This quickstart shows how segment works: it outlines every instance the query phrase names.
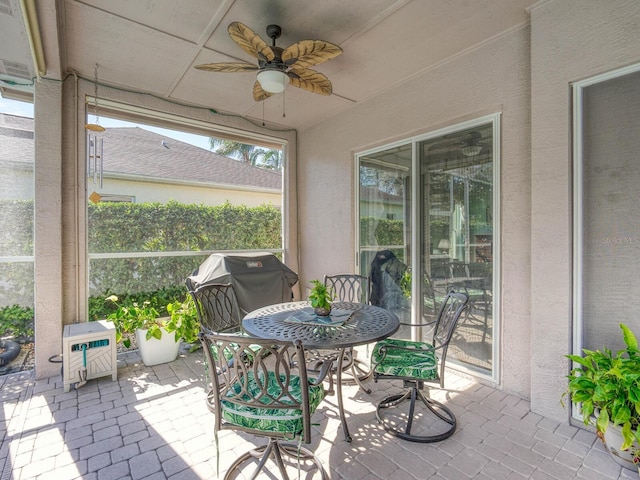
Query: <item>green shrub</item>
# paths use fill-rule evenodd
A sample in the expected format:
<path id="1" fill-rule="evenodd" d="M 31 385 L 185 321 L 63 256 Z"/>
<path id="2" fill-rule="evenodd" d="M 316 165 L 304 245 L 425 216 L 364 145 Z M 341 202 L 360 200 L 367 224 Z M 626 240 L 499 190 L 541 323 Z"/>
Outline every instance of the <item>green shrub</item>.
<path id="1" fill-rule="evenodd" d="M 0 336 L 28 337 L 32 337 L 34 333 L 34 312 L 33 308 L 26 307 L 22 307 L 18 305 L 13 305 L 0 308 Z"/>

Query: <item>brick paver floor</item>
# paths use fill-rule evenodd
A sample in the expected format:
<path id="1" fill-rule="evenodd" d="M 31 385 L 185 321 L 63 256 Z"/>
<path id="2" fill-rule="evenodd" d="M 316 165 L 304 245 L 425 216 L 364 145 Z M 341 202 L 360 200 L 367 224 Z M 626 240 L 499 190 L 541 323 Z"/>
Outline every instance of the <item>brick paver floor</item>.
<path id="1" fill-rule="evenodd" d="M 213 430 L 213 416 L 205 406 L 203 389 L 204 367 L 202 353 L 197 350 L 167 364 L 145 367 L 134 352 L 119 355 L 118 381 L 112 381 L 110 376 L 90 381 L 79 389 L 64 393 L 61 377 L 35 381 L 30 371 L 0 377 L 0 480 L 37 480 L 215 479 L 219 461 L 219 478 L 238 456 L 263 441 L 250 435 L 227 431 L 220 433 L 216 447 Z M 368 383 L 374 390 L 370 396 L 351 385 L 344 389 L 346 409 L 353 442 L 346 443 L 340 426 L 335 395 L 326 397 L 314 416 L 314 428 L 311 448 L 321 460 L 332 479 L 363 480 L 394 479 L 477 480 L 578 480 L 638 479 L 638 473 L 622 468 L 611 460 L 593 433 L 531 413 L 527 401 L 465 378 L 449 374 L 445 390 L 434 390 L 432 396 L 451 407 L 458 419 L 458 429 L 452 437 L 436 444 L 422 444 L 403 441 L 387 434 L 376 422 L 374 404 L 402 385 L 392 382 Z M 297 465 L 294 461 L 290 468 L 292 478 L 299 478 Z M 307 474 L 302 463 L 300 478 L 319 478 Z M 275 470 L 273 475 L 258 478 L 280 478 Z"/>

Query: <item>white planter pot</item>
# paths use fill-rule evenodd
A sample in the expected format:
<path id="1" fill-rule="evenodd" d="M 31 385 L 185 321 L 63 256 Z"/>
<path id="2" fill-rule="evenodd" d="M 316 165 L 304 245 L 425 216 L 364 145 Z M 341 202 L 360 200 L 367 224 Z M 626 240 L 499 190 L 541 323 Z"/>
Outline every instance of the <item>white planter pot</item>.
<path id="1" fill-rule="evenodd" d="M 615 426 L 611 423 L 610 423 L 604 434 L 604 443 L 612 458 L 620 465 L 630 470 L 637 471 L 638 467 L 633 463 L 632 456 L 629 450 L 623 451 L 619 449 L 623 442 L 623 438 L 621 434 L 621 426 Z"/>
<path id="2" fill-rule="evenodd" d="M 149 340 L 146 339 L 147 330 L 141 329 L 136 330 L 136 338 L 140 355 L 144 364 L 150 366 L 170 362 L 176 359 L 178 355 L 180 345 L 180 341 L 175 342 L 175 332 L 168 333 L 163 327 L 161 339 L 152 338 Z"/>

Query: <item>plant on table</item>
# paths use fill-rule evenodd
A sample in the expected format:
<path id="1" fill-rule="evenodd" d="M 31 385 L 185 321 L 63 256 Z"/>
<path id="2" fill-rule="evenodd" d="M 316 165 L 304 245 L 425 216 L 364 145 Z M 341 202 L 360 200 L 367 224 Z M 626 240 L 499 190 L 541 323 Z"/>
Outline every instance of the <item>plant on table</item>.
<path id="1" fill-rule="evenodd" d="M 317 315 L 329 315 L 331 308 L 331 302 L 333 299 L 332 291 L 323 283 L 318 280 L 310 280 L 313 287 L 310 292 L 308 299 L 311 305 L 316 311 Z"/>
<path id="2" fill-rule="evenodd" d="M 598 416 L 595 423 L 598 435 L 604 442 L 604 434 L 610 425 L 621 426 L 623 441 L 620 450 L 631 450 L 635 460 L 638 456 L 640 437 L 638 430 L 640 423 L 640 354 L 636 337 L 628 327 L 620 323 L 626 348 L 619 351 L 614 355 L 610 349 L 592 350 L 583 349 L 583 356 L 575 355 L 566 355 L 569 359 L 578 364 L 567 377 L 569 381 L 567 390 L 562 397 L 568 396 L 571 401 L 581 404 L 584 423 L 588 425 L 592 422 L 593 416 Z"/>

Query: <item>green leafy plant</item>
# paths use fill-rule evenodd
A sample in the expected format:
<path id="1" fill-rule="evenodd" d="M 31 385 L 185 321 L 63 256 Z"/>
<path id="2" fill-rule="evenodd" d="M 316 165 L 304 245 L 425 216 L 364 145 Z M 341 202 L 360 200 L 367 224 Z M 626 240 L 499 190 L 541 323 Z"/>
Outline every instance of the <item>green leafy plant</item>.
<path id="1" fill-rule="evenodd" d="M 409 298 L 411 297 L 411 293 L 412 275 L 410 269 L 406 269 L 400 281 L 400 287 L 402 292 L 405 297 Z"/>
<path id="2" fill-rule="evenodd" d="M 314 286 L 311 290 L 308 298 L 310 302 L 312 307 L 317 308 L 323 309 L 330 310 L 331 304 L 332 299 L 333 301 L 333 295 L 330 289 L 323 283 L 318 280 L 311 280 L 310 283 Z"/>
<path id="3" fill-rule="evenodd" d="M 589 426 L 594 415 L 598 416 L 595 423 L 598 435 L 602 439 L 610 422 L 621 427 L 623 440 L 620 450 L 627 450 L 636 442 L 640 441 L 638 430 L 640 423 L 640 354 L 636 337 L 628 327 L 620 323 L 626 348 L 614 354 L 609 349 L 595 350 L 583 349 L 583 356 L 567 354 L 567 358 L 580 365 L 572 369 L 568 376 L 569 384 L 563 397 L 568 396 L 573 402 L 581 404 L 584 423 Z"/>
<path id="4" fill-rule="evenodd" d="M 169 200 L 166 204 L 154 203 L 101 202 L 88 205 L 88 236 L 89 250 L 93 253 L 122 252 L 205 251 L 251 250 L 278 249 L 281 245 L 281 210 L 270 204 L 253 207 L 232 205 L 228 202 L 215 206 L 184 204 Z M 124 300 L 123 293 L 158 291 L 159 288 L 184 287 L 184 279 L 209 256 L 203 252 L 202 256 L 158 257 L 91 259 L 90 295 L 103 298 L 113 293 Z M 173 298 L 161 305 L 165 307 Z"/>
<path id="5" fill-rule="evenodd" d="M 17 338 L 28 338 L 34 336 L 34 331 L 33 327 L 34 323 L 34 312 L 33 308 L 19 306 L 16 304 L 14 305 L 0 308 L 0 336 L 5 336 L 12 335 Z"/>
<path id="6" fill-rule="evenodd" d="M 140 304 L 147 302 L 157 310 L 160 316 L 164 316 L 168 315 L 166 307 L 171 302 L 184 300 L 188 294 L 184 284 L 176 286 L 161 288 L 161 289 L 149 292 L 130 293 L 108 292 L 109 295 L 117 295 L 120 305 L 131 305 L 136 302 Z M 92 320 L 104 319 L 118 308 L 118 305 L 107 299 L 111 297 L 99 296 L 101 297 L 89 297 L 89 318 Z"/>
<path id="7" fill-rule="evenodd" d="M 116 342 L 121 342 L 128 349 L 131 343 L 126 334 L 134 333 L 138 329 L 143 329 L 147 330 L 146 337 L 147 341 L 152 338 L 160 339 L 162 335 L 161 327 L 166 323 L 159 318 L 159 313 L 148 300 L 141 303 L 135 302 L 129 305 L 122 305 L 118 303 L 118 296 L 112 295 L 105 299 L 113 303 L 118 307 L 114 312 L 108 315 L 106 319 L 114 323 L 116 331 Z"/>
<path id="8" fill-rule="evenodd" d="M 632 458 L 633 463 L 638 467 L 640 474 L 640 448 L 636 447 L 632 447 L 630 451 Z"/>
<path id="9" fill-rule="evenodd" d="M 197 315 L 195 304 L 192 297 L 189 294 L 184 301 L 177 301 L 170 303 L 166 306 L 168 312 L 170 316 L 164 328 L 169 332 L 175 331 L 176 342 L 181 339 L 187 343 L 196 343 L 198 340 L 198 335 L 200 330 L 199 321 Z"/>

